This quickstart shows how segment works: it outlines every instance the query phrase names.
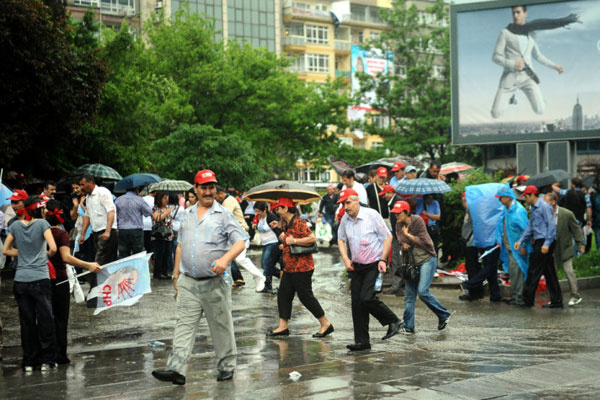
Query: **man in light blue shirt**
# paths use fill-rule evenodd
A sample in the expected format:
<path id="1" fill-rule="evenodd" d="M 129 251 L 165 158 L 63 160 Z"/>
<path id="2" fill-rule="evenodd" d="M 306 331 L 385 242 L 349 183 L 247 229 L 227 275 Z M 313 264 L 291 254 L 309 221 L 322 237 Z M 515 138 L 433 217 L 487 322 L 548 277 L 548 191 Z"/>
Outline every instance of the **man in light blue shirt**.
<path id="1" fill-rule="evenodd" d="M 523 196 L 531 207 L 529 223 L 520 238 L 514 245 L 514 251 L 520 251 L 521 246 L 525 247 L 533 237 L 533 250 L 530 255 L 528 272 L 523 293 L 524 306 L 531 308 L 534 304 L 536 292 L 542 273 L 545 277 L 550 297 L 550 303 L 544 305 L 543 308 L 563 308 L 562 294 L 554 265 L 553 254 L 556 238 L 556 224 L 554 220 L 552 207 L 540 197 L 537 187 L 531 185 L 526 187 Z"/>
<path id="2" fill-rule="evenodd" d="M 224 277 L 227 267 L 245 248 L 245 243 L 249 237 L 236 220 L 233 214 L 216 201 L 216 176 L 210 169 L 197 172 L 194 188 L 199 202 L 187 210 L 179 232 L 173 275 L 174 287 L 177 293 L 177 319 L 173 342 L 173 348 L 168 360 L 166 370 L 156 370 L 151 373 L 158 380 L 184 385 L 188 363 L 196 336 L 197 326 L 202 316 L 206 315 L 217 359 L 218 381 L 232 380 L 237 356 L 232 316 L 231 285 Z"/>
<path id="3" fill-rule="evenodd" d="M 405 164 L 401 162 L 395 162 L 391 170 L 393 174 L 393 176 L 390 180 L 389 184 L 393 186 L 395 188 L 399 183 L 405 179 Z"/>
<path id="4" fill-rule="evenodd" d="M 144 250 L 143 216 L 151 217 L 152 213 L 152 209 L 138 194 L 137 187 L 130 190 L 124 195 L 116 199 L 115 204 L 117 212 L 117 226 L 119 231 L 118 242 L 118 250 L 119 258 L 124 258 L 140 252 Z"/>

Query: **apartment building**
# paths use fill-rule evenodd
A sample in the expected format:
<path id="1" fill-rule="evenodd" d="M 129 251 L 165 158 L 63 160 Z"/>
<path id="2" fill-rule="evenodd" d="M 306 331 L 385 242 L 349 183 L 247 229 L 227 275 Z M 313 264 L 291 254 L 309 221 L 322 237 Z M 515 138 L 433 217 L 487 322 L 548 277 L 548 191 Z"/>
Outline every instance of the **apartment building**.
<path id="1" fill-rule="evenodd" d="M 82 19 L 86 12 L 91 11 L 96 15 L 98 20 L 108 27 L 119 28 L 124 20 L 131 26 L 136 28 L 139 31 L 141 27 L 141 19 L 139 14 L 141 9 L 140 4 L 143 0 L 66 0 L 66 8 L 74 19 Z"/>

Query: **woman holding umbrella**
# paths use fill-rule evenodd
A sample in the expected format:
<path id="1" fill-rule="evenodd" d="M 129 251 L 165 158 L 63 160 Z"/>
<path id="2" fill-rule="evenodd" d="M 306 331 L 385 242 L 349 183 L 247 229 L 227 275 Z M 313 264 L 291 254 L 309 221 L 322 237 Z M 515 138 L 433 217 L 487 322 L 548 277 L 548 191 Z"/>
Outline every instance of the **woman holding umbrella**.
<path id="1" fill-rule="evenodd" d="M 312 254 L 291 254 L 290 245 L 305 246 L 310 246 L 316 242 L 316 238 L 304 220 L 296 216 L 297 210 L 292 200 L 282 196 L 273 208 L 276 213 L 280 216 L 285 227 L 279 238 L 282 243 L 284 268 L 278 293 L 279 327 L 266 333 L 268 337 L 289 336 L 288 322 L 291 316 L 293 298 L 296 293 L 304 306 L 318 319 L 321 326 L 319 331 L 312 336 L 321 339 L 334 331 L 333 325 L 328 320 L 318 301 L 314 296 L 312 289 L 312 277 L 314 270 L 314 263 Z"/>

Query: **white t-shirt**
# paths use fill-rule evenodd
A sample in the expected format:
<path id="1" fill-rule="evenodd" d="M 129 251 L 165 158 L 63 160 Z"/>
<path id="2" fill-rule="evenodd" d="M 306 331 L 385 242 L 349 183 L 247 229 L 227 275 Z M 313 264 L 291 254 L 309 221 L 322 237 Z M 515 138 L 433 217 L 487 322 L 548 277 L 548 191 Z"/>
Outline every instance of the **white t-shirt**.
<path id="1" fill-rule="evenodd" d="M 152 229 L 152 218 L 153 217 L 149 216 L 148 217 L 144 216 L 143 219 L 143 230 L 146 231 L 151 231 Z M 144 196 L 143 199 L 150 207 L 151 208 L 155 207 L 154 206 L 154 197 L 152 196 Z"/>
<path id="2" fill-rule="evenodd" d="M 115 212 L 113 223 L 111 229 L 117 229 L 117 221 L 116 208 L 113 199 L 113 195 L 107 188 L 99 186 L 95 186 L 93 192 L 87 196 L 86 200 L 87 212 L 87 216 L 89 217 L 93 232 L 98 232 L 106 229 L 107 217 L 108 212 L 113 211 Z"/>

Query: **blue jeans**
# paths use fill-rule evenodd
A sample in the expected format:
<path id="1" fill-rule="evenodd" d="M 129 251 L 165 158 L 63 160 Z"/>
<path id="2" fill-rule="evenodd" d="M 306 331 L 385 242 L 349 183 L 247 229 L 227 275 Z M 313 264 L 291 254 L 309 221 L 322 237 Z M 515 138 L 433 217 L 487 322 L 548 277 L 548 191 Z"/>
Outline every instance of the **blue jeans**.
<path id="1" fill-rule="evenodd" d="M 436 257 L 432 257 L 420 266 L 419 282 L 410 282 L 406 281 L 405 290 L 405 301 L 404 322 L 406 329 L 414 329 L 415 322 L 414 319 L 414 313 L 416 297 L 418 295 L 420 299 L 424 302 L 429 309 L 437 315 L 440 320 L 448 318 L 451 313 L 441 305 L 437 299 L 429 292 L 429 288 L 436 270 L 437 265 L 437 261 Z"/>
<path id="2" fill-rule="evenodd" d="M 265 284 L 265 288 L 270 289 L 272 288 L 272 276 L 279 277 L 279 270 L 275 266 L 281 256 L 281 251 L 279 248 L 279 242 L 265 245 L 261 258 L 261 264 L 263 269 L 263 273 L 266 279 Z"/>

